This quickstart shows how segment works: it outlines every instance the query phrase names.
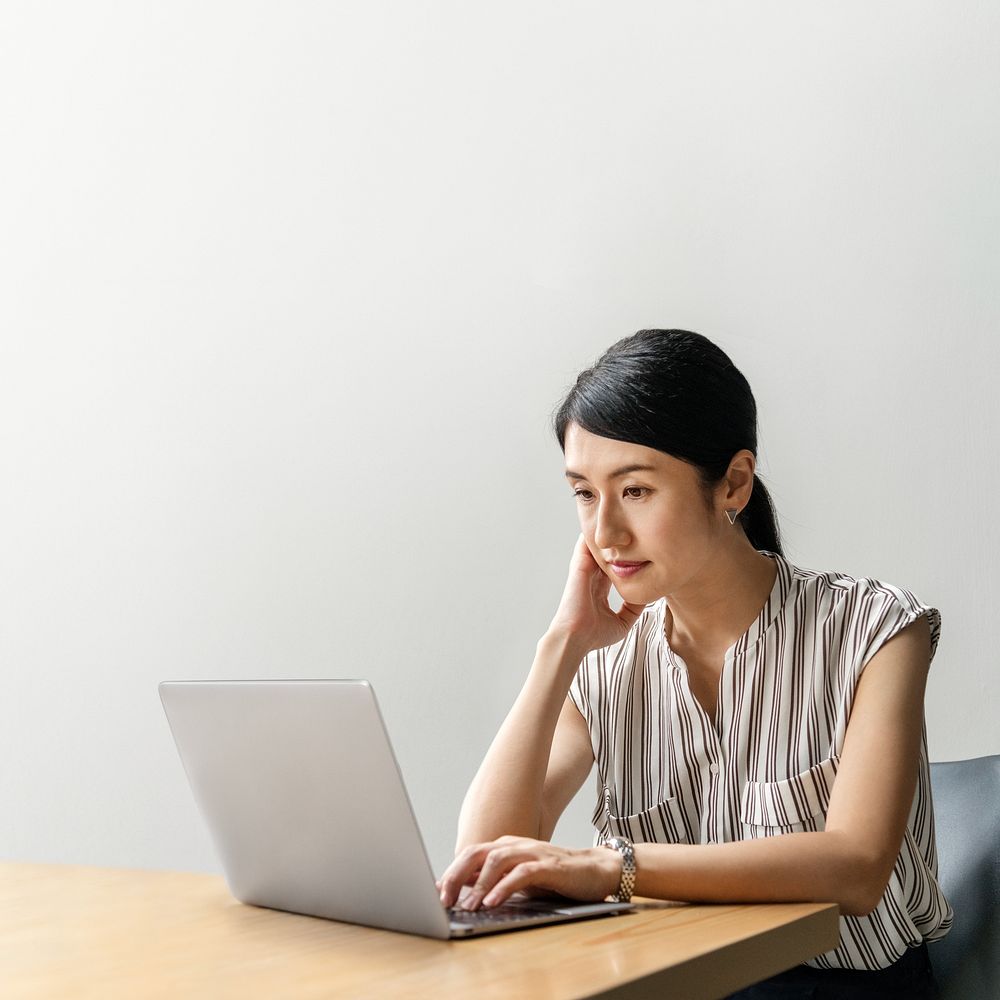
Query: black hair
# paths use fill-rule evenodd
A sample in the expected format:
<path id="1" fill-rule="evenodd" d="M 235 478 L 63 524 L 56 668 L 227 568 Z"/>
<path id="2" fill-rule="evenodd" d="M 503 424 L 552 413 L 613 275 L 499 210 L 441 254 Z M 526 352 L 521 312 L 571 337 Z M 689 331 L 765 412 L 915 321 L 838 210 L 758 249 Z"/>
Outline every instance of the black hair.
<path id="1" fill-rule="evenodd" d="M 722 349 L 701 334 L 683 330 L 644 329 L 615 343 L 594 364 L 579 375 L 554 416 L 554 431 L 564 452 L 567 426 L 572 422 L 594 435 L 649 447 L 683 460 L 696 468 L 706 497 L 725 476 L 734 453 L 747 448 L 757 457 L 757 407 L 748 382 Z M 783 555 L 775 511 L 768 490 L 755 472 L 750 500 L 738 518 L 753 548 Z"/>

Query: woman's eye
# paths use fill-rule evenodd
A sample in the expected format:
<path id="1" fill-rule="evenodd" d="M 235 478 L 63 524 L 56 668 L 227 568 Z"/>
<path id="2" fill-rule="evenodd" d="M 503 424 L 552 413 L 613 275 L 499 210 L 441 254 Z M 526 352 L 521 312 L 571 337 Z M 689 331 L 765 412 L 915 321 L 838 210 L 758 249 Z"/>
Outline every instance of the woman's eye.
<path id="1" fill-rule="evenodd" d="M 632 499 L 640 499 L 649 492 L 648 488 L 642 487 L 627 487 L 624 491 L 625 496 Z M 578 501 L 589 502 L 593 499 L 593 493 L 588 490 L 578 489 L 572 492 Z"/>

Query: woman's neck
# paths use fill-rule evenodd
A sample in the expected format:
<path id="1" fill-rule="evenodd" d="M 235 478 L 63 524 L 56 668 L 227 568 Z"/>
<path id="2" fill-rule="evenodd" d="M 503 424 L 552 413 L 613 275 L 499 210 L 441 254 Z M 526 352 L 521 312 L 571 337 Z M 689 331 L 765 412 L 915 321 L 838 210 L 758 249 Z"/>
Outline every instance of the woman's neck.
<path id="1" fill-rule="evenodd" d="M 778 569 L 776 560 L 759 553 L 747 542 L 723 552 L 709 562 L 681 590 L 666 596 L 668 608 L 665 624 L 666 639 L 674 650 L 697 650 L 706 655 L 721 654 L 736 642 L 755 621 L 773 589 Z"/>

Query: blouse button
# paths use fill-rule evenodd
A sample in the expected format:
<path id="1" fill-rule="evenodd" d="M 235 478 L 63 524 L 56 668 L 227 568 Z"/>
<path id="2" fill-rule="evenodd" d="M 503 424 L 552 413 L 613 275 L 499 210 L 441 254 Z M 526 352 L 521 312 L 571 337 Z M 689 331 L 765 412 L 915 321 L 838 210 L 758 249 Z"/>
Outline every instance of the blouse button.
<path id="1" fill-rule="evenodd" d="M 714 775 L 718 774 L 720 770 L 718 763 L 712 762 L 709 767 L 709 771 Z"/>

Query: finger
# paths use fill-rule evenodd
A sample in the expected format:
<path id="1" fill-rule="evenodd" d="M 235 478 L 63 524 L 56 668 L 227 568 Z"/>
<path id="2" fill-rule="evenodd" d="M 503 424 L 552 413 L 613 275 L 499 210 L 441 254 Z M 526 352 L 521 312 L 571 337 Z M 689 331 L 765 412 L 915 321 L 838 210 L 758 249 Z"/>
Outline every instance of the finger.
<path id="1" fill-rule="evenodd" d="M 439 893 L 442 904 L 448 908 L 457 904 L 462 887 L 474 885 L 481 875 L 482 860 L 494 849 L 514 844 L 530 844 L 535 842 L 525 838 L 508 835 L 504 835 L 494 841 L 470 845 L 458 853 L 439 880 Z"/>
<path id="2" fill-rule="evenodd" d="M 479 876 L 479 870 L 477 869 L 468 876 L 464 882 L 463 887 L 472 885 Z M 437 879 L 435 883 L 437 889 L 440 893 L 444 887 L 443 876 Z"/>
<path id="3" fill-rule="evenodd" d="M 531 888 L 542 889 L 552 889 L 552 873 L 544 861 L 532 859 L 516 865 L 502 878 L 495 884 L 482 901 L 485 906 L 490 907 L 501 905 L 515 892 Z"/>
<path id="4" fill-rule="evenodd" d="M 590 581 L 592 594 L 597 600 L 607 606 L 612 584 L 611 578 L 598 566 L 596 570 L 593 574 Z"/>
<path id="5" fill-rule="evenodd" d="M 446 883 L 443 877 L 439 893 L 442 904 L 449 908 L 456 905 L 463 891 L 474 885 L 480 875 L 480 869 L 478 867 L 464 875 L 458 873 Z"/>
<path id="6" fill-rule="evenodd" d="M 578 537 L 572 561 L 572 565 L 578 570 L 588 576 L 601 571 L 600 565 L 582 533 Z"/>
<path id="7" fill-rule="evenodd" d="M 588 545 L 584 544 L 584 569 L 598 579 L 606 578 L 606 574 L 602 567 L 600 562 Z"/>
<path id="8" fill-rule="evenodd" d="M 518 864 L 535 856 L 526 847 L 510 846 L 493 849 L 484 862 L 480 874 L 464 904 L 467 909 L 473 910 L 479 907 L 483 899 L 504 876 Z"/>
<path id="9" fill-rule="evenodd" d="M 481 869 L 482 861 L 488 854 L 494 843 L 469 845 L 460 852 L 441 876 L 439 892 L 442 904 L 447 907 L 453 906 L 458 897 L 461 887 L 470 883 Z"/>
<path id="10" fill-rule="evenodd" d="M 473 882 L 478 876 L 478 868 L 467 873 L 463 870 L 447 870 L 440 880 L 438 888 L 441 903 L 446 907 L 454 906 L 463 888 Z"/>

